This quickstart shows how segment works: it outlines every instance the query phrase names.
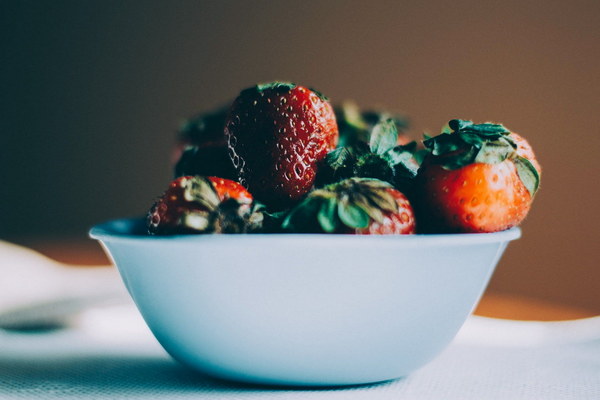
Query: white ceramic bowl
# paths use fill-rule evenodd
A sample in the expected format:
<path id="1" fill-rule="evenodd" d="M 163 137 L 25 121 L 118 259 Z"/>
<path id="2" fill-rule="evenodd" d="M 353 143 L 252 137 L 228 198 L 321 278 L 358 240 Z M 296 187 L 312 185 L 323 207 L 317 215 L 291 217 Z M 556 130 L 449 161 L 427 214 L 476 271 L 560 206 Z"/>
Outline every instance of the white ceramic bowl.
<path id="1" fill-rule="evenodd" d="M 337 385 L 360 384 L 387 380 L 404 376 L 427 363 L 447 346 L 478 302 L 507 243 L 521 236 L 518 228 L 490 234 L 375 236 L 287 234 L 147 236 L 140 220 L 117 220 L 93 227 L 90 236 L 101 241 L 117 266 L 125 284 L 146 322 L 160 343 L 175 359 L 205 373 L 222 378 L 248 382 L 290 385 Z"/>

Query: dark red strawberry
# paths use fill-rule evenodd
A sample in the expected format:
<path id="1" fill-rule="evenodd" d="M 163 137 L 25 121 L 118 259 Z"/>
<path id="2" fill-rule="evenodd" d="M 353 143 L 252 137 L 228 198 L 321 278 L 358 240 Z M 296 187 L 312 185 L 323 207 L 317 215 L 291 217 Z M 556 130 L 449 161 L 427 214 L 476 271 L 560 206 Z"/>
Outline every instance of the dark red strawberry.
<path id="1" fill-rule="evenodd" d="M 147 225 L 149 233 L 154 234 L 199 233 L 238 233 L 247 232 L 258 228 L 262 219 L 262 214 L 253 207 L 253 196 L 237 182 L 216 177 L 185 176 L 172 181 L 167 190 L 155 203 L 150 210 L 147 217 Z"/>
<path id="2" fill-rule="evenodd" d="M 521 223 L 529 211 L 534 196 L 538 188 L 541 174 L 541 169 L 529 144 L 521 137 L 498 124 L 474 124 L 470 121 L 452 120 L 449 124 L 449 130 L 424 142 L 430 153 L 424 161 L 418 173 L 417 183 L 419 194 L 419 223 L 430 231 L 455 232 L 493 232 L 508 229 Z"/>
<path id="3" fill-rule="evenodd" d="M 306 194 L 313 185 L 316 173 L 316 165 L 329 151 L 335 148 L 338 138 L 338 130 L 333 109 L 327 99 L 316 91 L 289 83 L 270 83 L 255 86 L 241 92 L 232 105 L 225 127 L 225 132 L 229 147 L 229 154 L 240 177 L 240 182 L 250 190 L 262 202 L 274 209 L 289 206 Z"/>
<path id="4" fill-rule="evenodd" d="M 219 146 L 223 146 L 227 144 L 224 134 L 224 128 L 226 119 L 228 112 L 228 106 L 224 107 L 220 107 L 214 110 L 198 114 L 186 121 L 181 127 L 178 133 L 178 142 L 184 145 L 194 145 L 202 147 Z"/>
<path id="5" fill-rule="evenodd" d="M 226 146 L 186 146 L 183 150 L 177 163 L 175 164 L 174 173 L 175 178 L 185 176 L 195 175 L 204 176 L 212 175 L 221 177 L 232 180 L 237 180 L 237 173 L 228 154 L 228 150 Z"/>
<path id="6" fill-rule="evenodd" d="M 237 174 L 228 153 L 227 141 L 224 132 L 225 121 L 229 108 L 220 108 L 213 111 L 200 114 L 190 119 L 183 125 L 178 133 L 178 139 L 173 158 L 175 177 L 179 177 L 189 175 L 218 176 L 229 179 L 237 180 Z"/>
<path id="7" fill-rule="evenodd" d="M 351 178 L 310 192 L 306 198 L 289 213 L 283 222 L 284 231 L 316 233 L 393 234 L 410 234 L 415 233 L 415 220 L 413 210 L 406 196 L 394 188 L 388 183 L 376 179 L 364 178 Z"/>

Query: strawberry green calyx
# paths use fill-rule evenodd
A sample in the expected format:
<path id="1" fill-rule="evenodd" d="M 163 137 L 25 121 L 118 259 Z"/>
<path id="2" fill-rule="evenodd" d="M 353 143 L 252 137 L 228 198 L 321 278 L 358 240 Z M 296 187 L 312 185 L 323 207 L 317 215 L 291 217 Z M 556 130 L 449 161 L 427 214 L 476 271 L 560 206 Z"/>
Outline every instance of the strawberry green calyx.
<path id="1" fill-rule="evenodd" d="M 245 90 L 250 92 L 255 91 L 262 93 L 270 90 L 282 93 L 286 93 L 298 86 L 294 83 L 290 82 L 283 82 L 275 81 L 273 82 L 263 83 L 255 85 L 255 86 Z M 329 98 L 319 91 L 313 88 L 307 88 L 316 94 L 321 100 L 325 101 L 329 101 Z M 244 91 L 241 92 L 244 93 Z"/>
<path id="2" fill-rule="evenodd" d="M 513 159 L 519 178 L 527 189 L 532 199 L 537 192 L 540 182 L 540 176 L 538 171 L 531 161 L 524 157 L 518 156 Z"/>
<path id="3" fill-rule="evenodd" d="M 435 137 L 426 137 L 423 143 L 430 155 L 429 160 L 432 164 L 437 164 L 448 170 L 455 170 L 474 163 L 497 164 L 507 160 L 512 160 L 515 164 L 519 177 L 533 198 L 539 186 L 539 173 L 530 161 L 517 154 L 517 144 L 510 135 L 511 131 L 500 124 L 489 123 L 475 124 L 471 121 L 456 119 L 450 121 L 441 134 Z"/>
<path id="4" fill-rule="evenodd" d="M 331 100 L 321 92 L 311 87 L 308 89 L 310 90 L 316 94 L 322 101 L 327 102 Z"/>
<path id="5" fill-rule="evenodd" d="M 263 218 L 261 212 L 263 207 L 260 204 L 241 201 L 231 198 L 221 201 L 217 192 L 214 186 L 210 180 L 204 177 L 196 176 L 189 180 L 183 191 L 184 199 L 197 204 L 201 206 L 197 210 L 185 212 L 183 215 L 182 225 L 198 231 L 202 231 L 218 233 L 244 233 L 254 231 L 259 229 Z"/>
<path id="6" fill-rule="evenodd" d="M 240 97 L 254 97 L 257 93 L 263 96 L 269 92 L 273 92 L 281 94 L 286 94 L 298 86 L 294 83 L 286 82 L 277 82 L 260 83 L 243 90 L 240 93 Z"/>
<path id="7" fill-rule="evenodd" d="M 441 134 L 435 137 L 426 139 L 423 143 L 426 148 L 430 150 L 432 162 L 450 170 L 457 169 L 470 164 L 478 162 L 492 164 L 499 163 L 516 154 L 516 143 L 509 137 L 510 131 L 500 124 L 474 124 L 470 121 L 454 119 L 450 121 L 447 128 L 443 130 Z"/>
<path id="8" fill-rule="evenodd" d="M 233 198 L 220 195 L 210 179 L 202 176 L 184 176 L 173 182 L 169 190 L 159 199 L 155 203 L 147 215 L 147 225 L 150 234 L 210 233 L 243 233 L 256 231 L 261 228 L 263 218 L 262 211 L 262 206 L 245 197 Z"/>
<path id="9" fill-rule="evenodd" d="M 353 145 L 358 141 L 369 143 L 373 131 L 378 124 L 385 121 L 389 121 L 394 124 L 397 132 L 405 130 L 408 126 L 408 121 L 404 116 L 398 115 L 385 111 L 362 111 L 354 102 L 346 101 L 335 107 L 335 112 L 340 134 L 339 147 Z"/>
<path id="10" fill-rule="evenodd" d="M 371 130 L 368 143 L 363 141 L 356 141 L 351 145 L 340 147 L 328 153 L 319 168 L 316 182 L 317 186 L 322 186 L 353 177 L 361 177 L 378 179 L 392 184 L 402 192 L 409 192 L 413 181 L 416 176 L 419 165 L 415 157 L 417 150 L 416 141 L 405 145 L 397 145 L 398 131 L 396 123 L 390 118 L 377 123 Z"/>
<path id="11" fill-rule="evenodd" d="M 253 203 L 249 205 L 241 203 L 233 199 L 227 199 L 221 203 L 212 217 L 212 228 L 214 233 L 249 233 L 261 231 L 263 225 L 264 217 L 262 212 L 265 207 L 259 203 Z"/>
<path id="12" fill-rule="evenodd" d="M 288 91 L 295 88 L 297 86 L 295 83 L 287 82 L 280 82 L 276 81 L 274 82 L 264 83 L 258 84 L 253 88 L 248 89 L 251 90 L 257 90 L 258 92 L 262 92 L 268 90 L 275 90 Z"/>
<path id="13" fill-rule="evenodd" d="M 394 188 L 389 184 L 376 179 L 362 178 L 351 178 L 313 191 L 297 206 L 291 211 L 283 221 L 282 228 L 286 231 L 313 233 L 345 233 L 359 229 L 365 229 L 373 222 L 382 222 L 386 214 L 398 212 L 398 206 L 394 197 L 389 191 Z"/>

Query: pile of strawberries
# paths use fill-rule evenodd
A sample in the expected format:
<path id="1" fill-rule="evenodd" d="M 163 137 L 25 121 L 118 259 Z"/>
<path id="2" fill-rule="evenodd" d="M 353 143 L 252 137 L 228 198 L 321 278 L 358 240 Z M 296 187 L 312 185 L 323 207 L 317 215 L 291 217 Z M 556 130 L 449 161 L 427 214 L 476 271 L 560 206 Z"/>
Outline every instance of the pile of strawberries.
<path id="1" fill-rule="evenodd" d="M 334 108 L 324 96 L 315 90 L 289 83 L 274 82 L 255 86 L 242 91 L 231 106 L 192 118 L 181 130 L 175 168 L 176 178 L 148 212 L 147 223 L 149 234 L 284 232 L 366 234 L 394 234 L 501 231 L 517 225 L 526 217 L 539 185 L 541 169 L 530 146 L 525 139 L 499 124 L 489 123 L 476 124 L 465 120 L 451 120 L 439 136 L 425 138 L 421 144 L 409 140 L 403 132 L 407 125 L 403 117 L 384 112 L 360 111 L 353 103 Z"/>

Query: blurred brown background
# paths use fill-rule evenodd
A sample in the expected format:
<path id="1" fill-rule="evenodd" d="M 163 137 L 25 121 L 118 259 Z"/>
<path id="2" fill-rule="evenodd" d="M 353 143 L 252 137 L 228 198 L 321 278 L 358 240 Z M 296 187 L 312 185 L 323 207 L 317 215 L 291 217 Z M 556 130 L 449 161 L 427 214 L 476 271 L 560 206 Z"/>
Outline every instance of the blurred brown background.
<path id="1" fill-rule="evenodd" d="M 529 138 L 543 166 L 542 188 L 523 227 L 523 238 L 511 244 L 492 281 L 490 290 L 521 294 L 600 310 L 600 276 L 598 240 L 600 186 L 596 182 L 600 169 L 596 156 L 600 142 L 600 1 L 437 1 L 403 2 L 395 1 L 259 2 L 239 1 L 216 2 L 182 1 L 4 1 L 0 3 L 1 79 L 1 148 L 0 238 L 20 242 L 38 238 L 85 237 L 89 226 L 109 218 L 143 214 L 170 179 L 169 156 L 176 129 L 186 117 L 229 101 L 243 88 L 260 81 L 288 80 L 318 88 L 333 100 L 354 99 L 362 106 L 382 106 L 411 116 L 413 137 L 420 138 L 424 131 L 435 133 L 451 118 L 498 121 Z"/>

